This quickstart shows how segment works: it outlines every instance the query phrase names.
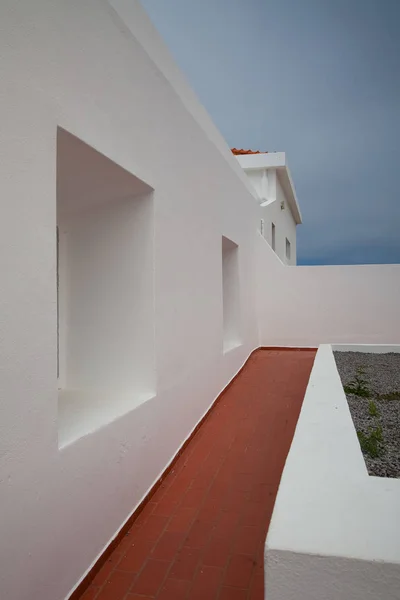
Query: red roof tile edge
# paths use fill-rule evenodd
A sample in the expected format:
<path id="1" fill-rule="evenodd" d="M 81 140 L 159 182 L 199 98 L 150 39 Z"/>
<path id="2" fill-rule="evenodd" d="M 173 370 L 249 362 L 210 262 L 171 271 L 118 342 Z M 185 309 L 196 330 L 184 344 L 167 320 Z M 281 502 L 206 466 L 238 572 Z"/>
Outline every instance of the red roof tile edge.
<path id="1" fill-rule="evenodd" d="M 258 150 L 257 151 L 241 149 L 233 148 L 231 150 L 234 155 L 240 155 L 259 154 L 265 154 L 269 152 L 262 152 Z"/>

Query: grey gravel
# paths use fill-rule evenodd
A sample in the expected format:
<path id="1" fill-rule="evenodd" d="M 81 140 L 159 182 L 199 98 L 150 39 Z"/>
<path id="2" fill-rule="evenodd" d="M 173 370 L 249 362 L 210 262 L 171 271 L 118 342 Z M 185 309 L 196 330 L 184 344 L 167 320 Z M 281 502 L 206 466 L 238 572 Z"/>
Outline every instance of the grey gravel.
<path id="1" fill-rule="evenodd" d="M 347 385 L 354 381 L 358 368 L 362 368 L 366 371 L 361 377 L 366 381 L 371 394 L 370 399 L 351 394 L 346 394 L 352 417 L 356 430 L 368 434 L 373 427 L 382 426 L 383 441 L 381 446 L 383 455 L 373 458 L 363 452 L 369 475 L 396 478 L 400 477 L 400 399 L 382 399 L 379 395 L 400 392 L 400 353 L 379 354 L 355 352 L 334 352 L 336 363 L 343 385 Z M 380 414 L 374 417 L 369 415 L 369 407 L 370 400 L 374 401 Z"/>

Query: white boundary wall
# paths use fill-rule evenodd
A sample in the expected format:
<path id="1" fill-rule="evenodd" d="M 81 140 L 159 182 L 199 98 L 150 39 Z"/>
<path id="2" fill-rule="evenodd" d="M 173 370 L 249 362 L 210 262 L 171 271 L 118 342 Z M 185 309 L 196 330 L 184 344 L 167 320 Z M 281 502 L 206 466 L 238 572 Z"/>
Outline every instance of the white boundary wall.
<path id="1" fill-rule="evenodd" d="M 267 539 L 265 552 L 266 600 L 363 600 L 370 599 L 399 600 L 400 594 L 400 480 L 369 476 L 367 471 L 331 347 L 323 344 L 318 350 L 294 437 L 284 470 Z M 356 346 L 357 351 L 375 351 L 374 347 Z M 400 347 L 386 346 L 386 351 L 400 351 Z M 340 346 L 340 351 L 353 348 Z M 381 345 L 376 351 L 385 351 Z"/>
<path id="2" fill-rule="evenodd" d="M 258 317 L 261 345 L 284 346 L 317 346 L 322 343 L 354 344 L 400 344 L 400 265 L 322 266 L 285 267 L 260 234 L 257 240 L 258 263 L 257 274 L 258 299 Z"/>

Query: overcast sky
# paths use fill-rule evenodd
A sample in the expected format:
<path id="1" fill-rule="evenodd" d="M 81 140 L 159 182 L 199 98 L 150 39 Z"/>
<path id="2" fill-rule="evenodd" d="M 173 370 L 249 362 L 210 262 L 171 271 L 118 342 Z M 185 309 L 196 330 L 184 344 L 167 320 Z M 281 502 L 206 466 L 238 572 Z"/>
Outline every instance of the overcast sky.
<path id="1" fill-rule="evenodd" d="M 143 4 L 193 88 L 230 146 L 273 151 L 286 151 L 305 223 L 298 227 L 298 264 L 320 264 L 400 262 L 400 0 L 142 0 Z"/>

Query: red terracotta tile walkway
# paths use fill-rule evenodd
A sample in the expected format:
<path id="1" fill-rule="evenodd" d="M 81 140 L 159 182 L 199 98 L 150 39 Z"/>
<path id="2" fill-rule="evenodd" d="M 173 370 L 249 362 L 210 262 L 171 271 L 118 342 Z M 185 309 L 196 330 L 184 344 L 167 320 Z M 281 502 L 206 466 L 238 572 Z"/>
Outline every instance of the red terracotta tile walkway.
<path id="1" fill-rule="evenodd" d="M 315 355 L 314 351 L 283 350 L 260 350 L 253 354 L 242 372 L 216 405 L 177 461 L 174 467 L 135 521 L 131 529 L 93 580 L 82 600 L 224 600 L 263 600 L 263 558 L 264 544 L 281 475 L 293 435 Z"/>

